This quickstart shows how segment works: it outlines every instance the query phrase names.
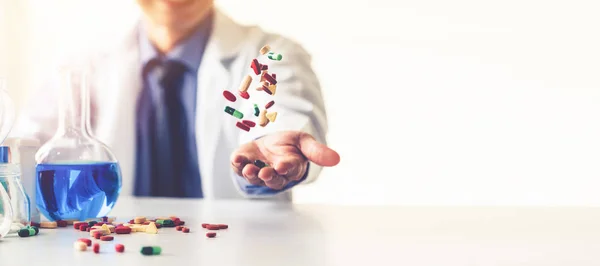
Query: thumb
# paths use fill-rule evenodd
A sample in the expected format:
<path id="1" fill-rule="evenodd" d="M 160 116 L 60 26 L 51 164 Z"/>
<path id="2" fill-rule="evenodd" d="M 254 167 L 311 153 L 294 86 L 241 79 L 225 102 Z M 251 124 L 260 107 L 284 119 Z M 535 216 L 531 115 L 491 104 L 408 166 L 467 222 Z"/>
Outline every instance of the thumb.
<path id="1" fill-rule="evenodd" d="M 307 133 L 300 133 L 297 145 L 300 150 L 307 159 L 318 165 L 323 166 L 334 166 L 338 164 L 340 160 L 340 156 L 337 152 L 323 144 L 316 141 L 313 136 Z"/>

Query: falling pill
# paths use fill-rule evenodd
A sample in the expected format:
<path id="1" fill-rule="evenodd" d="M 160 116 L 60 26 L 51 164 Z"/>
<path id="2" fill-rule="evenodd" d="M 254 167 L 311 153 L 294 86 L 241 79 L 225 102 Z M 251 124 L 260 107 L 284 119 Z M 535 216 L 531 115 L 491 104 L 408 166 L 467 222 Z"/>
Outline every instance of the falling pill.
<path id="1" fill-rule="evenodd" d="M 240 112 L 231 107 L 227 106 L 225 108 L 225 112 L 239 119 L 243 119 L 243 113 Z"/>
<path id="2" fill-rule="evenodd" d="M 273 100 L 271 101 L 265 105 L 265 109 L 268 109 L 273 106 L 275 102 Z"/>
<path id="3" fill-rule="evenodd" d="M 234 94 L 226 90 L 223 91 L 223 96 L 228 100 L 232 102 L 235 102 L 236 100 L 236 98 Z"/>
<path id="4" fill-rule="evenodd" d="M 250 131 L 250 127 L 249 127 L 243 123 L 242 122 L 238 122 L 237 121 L 236 126 L 239 128 L 248 132 Z"/>
<path id="5" fill-rule="evenodd" d="M 271 47 L 269 45 L 265 45 L 259 50 L 261 51 L 259 51 L 261 55 L 264 55 L 268 53 L 269 51 L 270 53 Z"/>

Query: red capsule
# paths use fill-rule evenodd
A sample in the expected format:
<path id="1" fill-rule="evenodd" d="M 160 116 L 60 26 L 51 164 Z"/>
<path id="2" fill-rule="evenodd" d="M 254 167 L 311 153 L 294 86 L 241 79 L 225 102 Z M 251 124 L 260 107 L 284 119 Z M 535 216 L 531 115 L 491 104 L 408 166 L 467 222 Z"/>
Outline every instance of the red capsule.
<path id="1" fill-rule="evenodd" d="M 249 127 L 255 127 L 256 123 L 252 121 L 248 120 L 244 120 L 241 122 Z"/>
<path id="2" fill-rule="evenodd" d="M 124 253 L 125 248 L 126 247 L 122 244 L 116 244 L 115 247 L 116 252 L 122 253 L 123 251 Z"/>
<path id="3" fill-rule="evenodd" d="M 86 244 L 88 247 L 92 245 L 92 240 L 91 240 L 87 238 L 81 238 L 77 240 L 85 243 L 86 243 Z"/>
<path id="4" fill-rule="evenodd" d="M 94 232 L 93 235 L 95 239 L 101 239 L 101 238 L 103 235 L 103 233 L 98 231 L 96 232 Z"/>
<path id="5" fill-rule="evenodd" d="M 214 238 L 216 235 L 216 233 L 212 232 L 208 232 L 210 233 L 206 233 L 206 236 L 209 238 Z"/>
<path id="6" fill-rule="evenodd" d="M 204 223 L 200 226 L 202 226 L 202 228 L 208 228 L 206 227 L 210 224 Z"/>
<path id="7" fill-rule="evenodd" d="M 228 225 L 224 224 L 219 224 L 218 227 L 219 225 L 219 229 L 228 229 Z"/>
<path id="8" fill-rule="evenodd" d="M 237 122 L 236 125 L 239 128 L 248 132 L 250 131 L 250 128 L 248 126 L 241 122 Z"/>
<path id="9" fill-rule="evenodd" d="M 178 231 L 182 231 L 183 227 L 181 226 L 177 226 L 174 228 Z"/>
<path id="10" fill-rule="evenodd" d="M 175 218 L 177 217 L 171 219 L 173 220 L 173 221 L 176 226 L 181 225 L 179 223 L 181 222 L 180 218 Z"/>
<path id="11" fill-rule="evenodd" d="M 58 220 L 57 222 L 57 226 L 60 227 L 67 227 L 68 225 L 67 221 L 62 220 Z"/>
<path id="12" fill-rule="evenodd" d="M 261 71 L 261 65 L 258 61 L 257 59 L 253 59 L 252 64 L 251 62 L 251 67 L 256 75 L 259 75 Z"/>
<path id="13" fill-rule="evenodd" d="M 82 224 L 79 226 L 79 230 L 82 231 L 86 231 L 88 227 L 88 225 L 86 224 Z"/>
<path id="14" fill-rule="evenodd" d="M 100 251 L 100 245 L 97 243 L 96 242 L 93 246 L 93 252 L 95 253 L 99 253 Z"/>
<path id="15" fill-rule="evenodd" d="M 273 106 L 275 102 L 273 101 L 271 101 L 265 105 L 265 109 L 267 109 Z"/>
<path id="16" fill-rule="evenodd" d="M 223 96 L 228 100 L 232 102 L 235 102 L 236 100 L 236 98 L 234 94 L 226 90 L 223 91 Z"/>
<path id="17" fill-rule="evenodd" d="M 90 232 L 91 228 L 92 227 L 87 227 L 85 231 L 88 232 Z"/>
<path id="18" fill-rule="evenodd" d="M 268 73 L 265 73 L 264 78 L 265 76 L 265 80 L 266 78 L 268 82 L 272 84 L 277 84 L 277 82 L 275 78 Z"/>
<path id="19" fill-rule="evenodd" d="M 263 65 L 265 64 L 261 65 L 261 70 L 264 70 L 262 71 L 267 70 L 268 70 L 268 65 Z"/>
<path id="20" fill-rule="evenodd" d="M 86 225 L 87 227 L 87 223 L 83 222 L 77 222 L 73 224 L 73 228 L 77 230 L 79 230 L 81 225 Z"/>
<path id="21" fill-rule="evenodd" d="M 131 232 L 131 228 L 126 226 L 120 226 L 115 228 L 115 233 L 118 234 L 130 234 Z"/>
<path id="22" fill-rule="evenodd" d="M 268 88 L 268 87 L 263 86 L 263 91 L 264 91 L 270 95 L 272 95 L 272 93 Z"/>
<path id="23" fill-rule="evenodd" d="M 245 99 L 249 99 L 250 97 L 249 93 L 247 92 L 239 92 L 240 97 L 241 97 Z"/>
<path id="24" fill-rule="evenodd" d="M 100 237 L 100 240 L 105 241 L 111 241 L 115 238 L 112 236 L 106 235 L 108 236 L 104 236 Z"/>
<path id="25" fill-rule="evenodd" d="M 190 231 L 190 229 L 186 227 L 182 229 L 182 232 L 185 233 L 189 233 Z"/>
<path id="26" fill-rule="evenodd" d="M 215 224 L 213 225 L 214 224 L 211 224 L 207 225 L 206 229 L 211 230 L 220 230 L 221 228 L 220 226 Z"/>

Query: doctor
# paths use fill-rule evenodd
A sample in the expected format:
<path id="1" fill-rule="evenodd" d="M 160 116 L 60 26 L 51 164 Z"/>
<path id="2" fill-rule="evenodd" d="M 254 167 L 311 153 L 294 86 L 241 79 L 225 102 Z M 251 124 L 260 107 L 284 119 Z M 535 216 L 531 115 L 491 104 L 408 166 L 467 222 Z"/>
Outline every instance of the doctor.
<path id="1" fill-rule="evenodd" d="M 264 198 L 289 200 L 291 187 L 314 181 L 323 167 L 331 167 L 339 163 L 340 156 L 326 145 L 327 119 L 318 81 L 310 66 L 310 56 L 299 45 L 280 36 L 267 33 L 259 28 L 239 25 L 215 8 L 212 0 L 137 0 L 144 15 L 124 41 L 114 48 L 91 57 L 82 64 L 91 69 L 90 86 L 92 101 L 92 124 L 96 136 L 110 147 L 120 162 L 124 178 L 122 193 L 138 196 L 208 198 Z M 43 142 L 50 138 L 56 129 L 56 115 L 48 105 L 54 102 L 56 87 L 39 90 L 18 122 L 21 131 L 34 132 Z M 280 62 L 261 59 L 277 77 L 277 92 L 274 97 L 255 90 L 258 76 L 251 74 L 250 61 L 260 55 L 258 51 L 264 44 L 269 44 L 275 52 L 283 54 L 284 58 Z M 273 98 L 276 104 L 268 110 L 279 112 L 276 120 L 264 127 L 256 126 L 249 133 L 235 127 L 236 119 L 224 113 L 224 106 L 229 105 L 248 115 L 252 114 L 253 102 L 263 106 Z M 235 92 L 241 81 L 248 73 L 255 77 L 250 90 L 251 99 L 247 100 L 238 97 L 236 103 L 227 102 L 222 95 L 223 88 Z M 260 169 L 251 162 L 258 158 L 269 165 Z"/>

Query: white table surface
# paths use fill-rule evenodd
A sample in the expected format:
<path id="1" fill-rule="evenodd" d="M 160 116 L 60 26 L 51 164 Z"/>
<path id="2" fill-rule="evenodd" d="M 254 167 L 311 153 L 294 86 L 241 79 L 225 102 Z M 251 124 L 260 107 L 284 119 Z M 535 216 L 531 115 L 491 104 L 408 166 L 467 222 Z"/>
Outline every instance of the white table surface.
<path id="1" fill-rule="evenodd" d="M 8 237 L 0 240 L 0 266 L 39 265 L 125 265 L 129 266 L 174 265 L 275 265 L 279 266 L 296 265 L 308 266 L 327 265 L 457 265 L 600 265 L 600 209 L 568 207 L 544 208 L 480 207 L 390 207 L 331 206 L 278 204 L 261 201 L 217 201 L 120 198 L 112 214 L 122 222 L 137 215 L 152 216 L 179 215 L 191 229 L 191 233 L 185 234 L 172 228 L 159 229 L 159 234 L 134 233 L 130 235 L 116 235 L 113 242 L 102 242 L 101 254 L 95 254 L 90 250 L 82 252 L 73 250 L 73 242 L 80 237 L 89 237 L 89 233 L 75 231 L 72 227 L 42 230 L 38 236 L 26 238 Z M 229 229 L 218 232 L 217 238 L 209 239 L 205 237 L 206 230 L 201 228 L 201 223 L 229 223 Z M 160 245 L 164 252 L 158 256 L 142 256 L 139 248 L 147 245 Z M 126 247 L 126 253 L 116 253 L 113 246 L 122 242 Z"/>

